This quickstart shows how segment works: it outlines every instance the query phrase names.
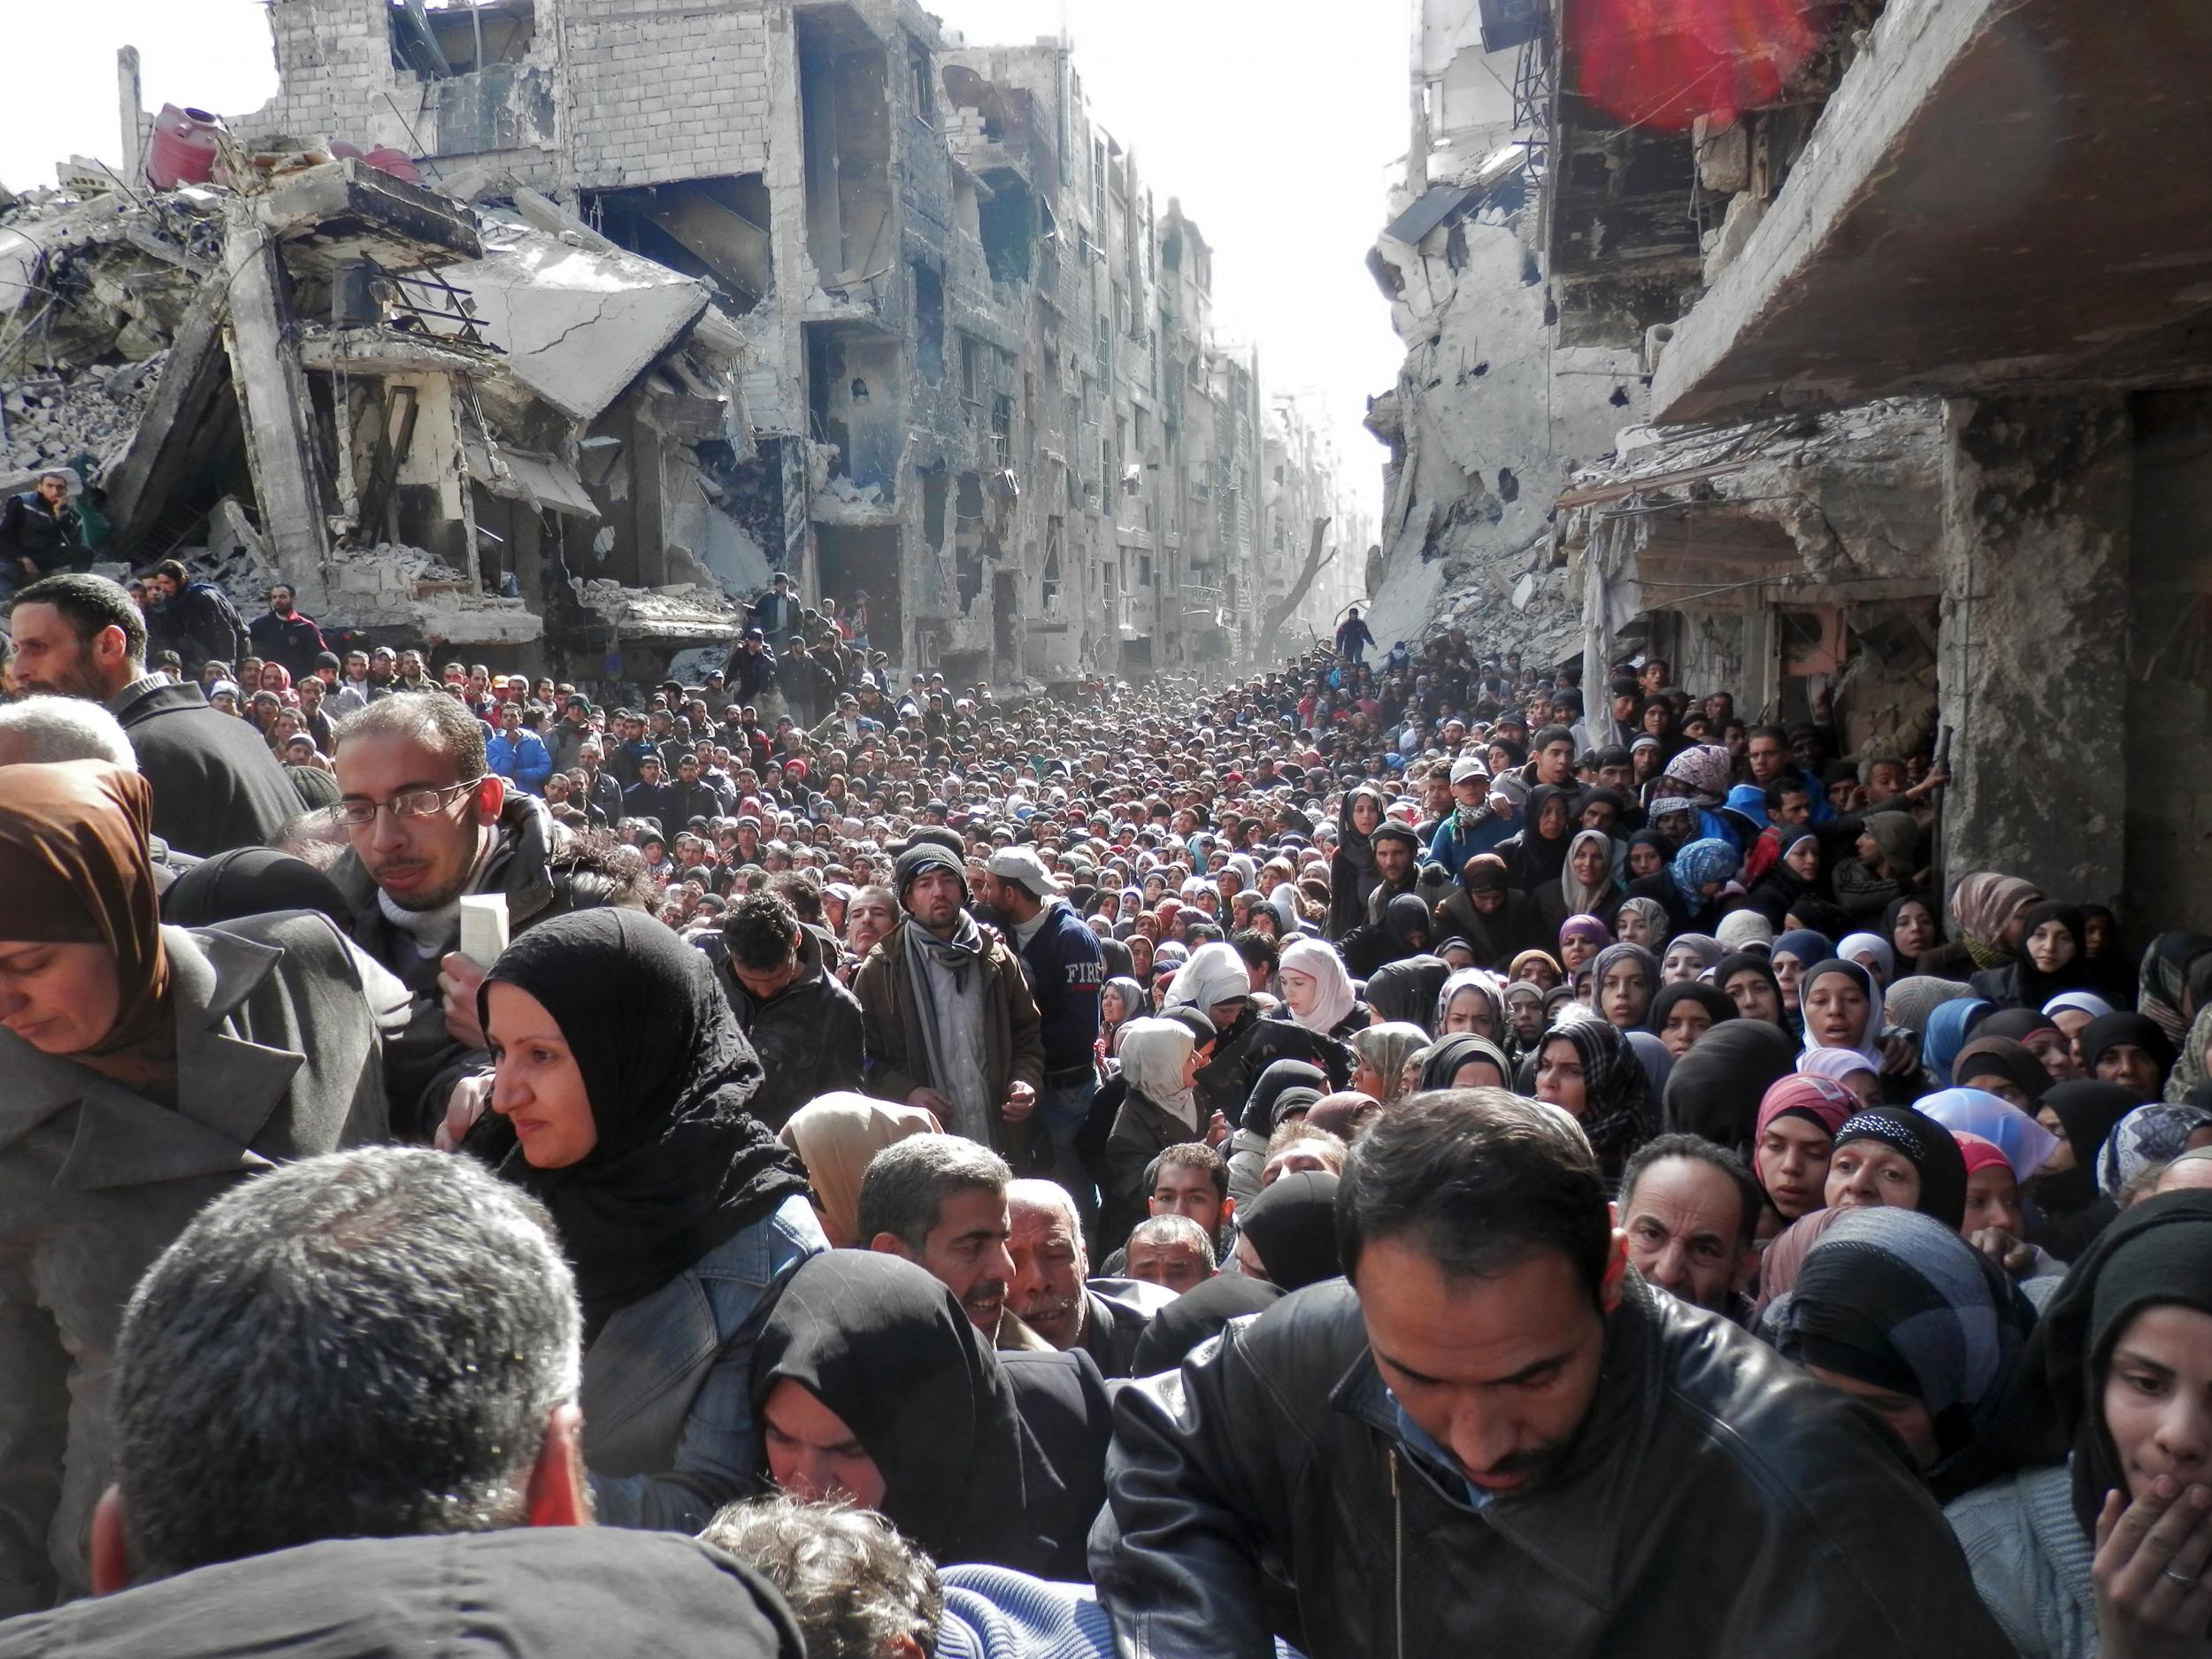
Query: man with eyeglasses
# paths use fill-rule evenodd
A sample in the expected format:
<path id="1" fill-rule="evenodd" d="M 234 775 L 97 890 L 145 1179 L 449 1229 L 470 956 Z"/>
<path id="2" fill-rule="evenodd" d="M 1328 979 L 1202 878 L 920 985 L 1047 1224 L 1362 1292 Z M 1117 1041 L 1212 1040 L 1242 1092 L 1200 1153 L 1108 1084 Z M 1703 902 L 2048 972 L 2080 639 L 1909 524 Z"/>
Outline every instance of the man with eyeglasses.
<path id="1" fill-rule="evenodd" d="M 354 941 L 405 983 L 413 995 L 406 1031 L 385 1045 L 393 1130 L 401 1138 L 428 1142 L 449 1117 L 465 1125 L 488 1094 L 490 1069 L 475 997 L 488 964 L 459 956 L 461 896 L 471 894 L 504 893 L 511 933 L 572 907 L 566 880 L 550 867 L 569 838 L 539 799 L 508 788 L 488 768 L 484 727 L 463 705 L 445 695 L 402 694 L 378 700 L 338 726 L 334 765 L 342 799 L 333 810 L 352 844 L 328 872 L 350 906 Z"/>

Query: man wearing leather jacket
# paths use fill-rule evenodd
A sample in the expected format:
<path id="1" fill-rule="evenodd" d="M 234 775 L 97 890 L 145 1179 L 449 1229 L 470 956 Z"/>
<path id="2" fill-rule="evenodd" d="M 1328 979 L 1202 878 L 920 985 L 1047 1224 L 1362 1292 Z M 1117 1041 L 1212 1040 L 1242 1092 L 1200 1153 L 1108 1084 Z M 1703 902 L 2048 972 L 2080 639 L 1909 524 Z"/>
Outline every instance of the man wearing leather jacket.
<path id="1" fill-rule="evenodd" d="M 1628 1265 L 1595 1160 L 1579 1130 L 1560 1111 L 1493 1089 L 1421 1096 L 1381 1116 L 1355 1142 L 1337 1205 L 1337 1230 L 1346 1277 L 1298 1292 L 1196 1351 L 1179 1371 L 1127 1384 L 1118 1397 L 1108 1507 L 1092 1536 L 1092 1569 L 1125 1653 L 1265 1659 L 1279 1634 L 1312 1659 L 1480 1653 L 1756 1659 L 1793 1653 L 1993 1659 L 2014 1652 L 1978 1596 L 1957 1545 L 1896 1440 L 1868 1412 L 1805 1376 L 1727 1321 L 1650 1289 Z"/>

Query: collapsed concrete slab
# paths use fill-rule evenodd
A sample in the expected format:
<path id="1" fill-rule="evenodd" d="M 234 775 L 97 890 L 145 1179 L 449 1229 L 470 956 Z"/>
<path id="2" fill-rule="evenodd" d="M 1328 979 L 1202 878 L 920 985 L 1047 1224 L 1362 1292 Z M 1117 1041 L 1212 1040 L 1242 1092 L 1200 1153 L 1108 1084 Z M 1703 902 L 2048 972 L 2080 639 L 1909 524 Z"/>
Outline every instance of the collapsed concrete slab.
<path id="1" fill-rule="evenodd" d="M 512 374 L 540 397 L 575 420 L 590 421 L 600 415 L 707 310 L 708 295 L 697 281 L 638 256 L 576 246 L 541 231 L 503 227 L 492 231 L 494 256 L 459 263 L 444 272 L 450 282 L 470 294 L 486 336 L 507 355 Z"/>

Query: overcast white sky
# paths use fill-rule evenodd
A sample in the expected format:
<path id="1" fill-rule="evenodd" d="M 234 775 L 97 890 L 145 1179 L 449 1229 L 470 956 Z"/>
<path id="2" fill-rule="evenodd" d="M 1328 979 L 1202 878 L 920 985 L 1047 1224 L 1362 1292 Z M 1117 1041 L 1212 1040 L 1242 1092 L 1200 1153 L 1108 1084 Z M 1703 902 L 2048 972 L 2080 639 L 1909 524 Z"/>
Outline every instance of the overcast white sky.
<path id="1" fill-rule="evenodd" d="M 1402 353 L 1363 257 L 1386 215 L 1385 188 L 1407 140 L 1408 10 L 1379 0 L 1064 0 L 1078 63 L 1098 116 L 1133 152 L 1159 203 L 1179 196 L 1215 250 L 1216 321 L 1224 332 L 1258 343 L 1266 386 L 1298 394 L 1334 434 L 1349 477 L 1371 511 L 1379 511 L 1381 450 L 1359 426 L 1366 396 L 1393 385 Z M 147 107 L 175 101 L 234 113 L 259 105 L 276 85 L 265 11 L 258 0 L 74 0 L 65 17 L 53 13 L 0 101 L 0 180 L 17 188 L 53 182 L 53 164 L 74 152 L 117 162 L 122 147 L 113 54 L 126 42 L 140 48 Z M 936 0 L 929 6 L 973 43 L 1027 41 L 1061 29 L 1063 0 Z"/>

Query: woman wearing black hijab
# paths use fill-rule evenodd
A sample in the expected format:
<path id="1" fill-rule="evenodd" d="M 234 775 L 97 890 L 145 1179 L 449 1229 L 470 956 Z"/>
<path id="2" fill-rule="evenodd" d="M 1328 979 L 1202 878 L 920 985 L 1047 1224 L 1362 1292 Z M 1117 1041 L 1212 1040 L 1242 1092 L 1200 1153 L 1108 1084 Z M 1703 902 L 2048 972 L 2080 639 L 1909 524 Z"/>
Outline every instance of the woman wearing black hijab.
<path id="1" fill-rule="evenodd" d="M 1951 1132 L 1919 1111 L 1908 1107 L 1878 1106 L 1856 1111 L 1836 1131 L 1825 1188 L 1827 1209 L 1889 1206 L 1916 1210 L 1956 1232 L 1964 1222 L 1968 1177 L 1962 1149 Z"/>
<path id="2" fill-rule="evenodd" d="M 1499 846 L 1498 854 L 1506 862 L 1510 886 L 1532 900 L 1557 887 L 1576 829 L 1572 818 L 1573 791 L 1562 787 L 1546 784 L 1534 787 L 1522 810 L 1523 829 Z"/>
<path id="3" fill-rule="evenodd" d="M 1234 1318 L 1263 1311 L 1282 1297 L 1283 1291 L 1274 1284 L 1238 1274 L 1218 1274 L 1180 1295 L 1154 1316 L 1134 1351 L 1133 1375 L 1142 1378 L 1177 1368 L 1193 1349 L 1218 1333 Z"/>
<path id="4" fill-rule="evenodd" d="M 2079 908 L 2061 902 L 2046 900 L 2029 907 L 2021 917 L 2021 949 L 2012 961 L 2001 967 L 1977 972 L 1967 979 L 1973 991 L 2004 1010 L 2016 1008 L 2039 1010 L 2054 997 L 2070 990 L 2094 989 L 2098 978 L 2087 956 L 2085 917 Z"/>
<path id="5" fill-rule="evenodd" d="M 692 1532 L 749 1487 L 758 1463 L 749 1404 L 752 1344 L 764 1312 L 803 1260 L 828 1247 L 809 1202 L 803 1166 L 746 1108 L 764 1073 L 703 956 L 654 918 L 607 907 L 557 917 L 533 927 L 497 958 L 478 995 L 496 1069 L 490 1106 L 513 1136 L 497 1171 L 547 1205 L 576 1276 L 584 1319 L 584 1454 L 601 1522 Z"/>
<path id="6" fill-rule="evenodd" d="M 1364 995 L 1376 1024 L 1397 1021 L 1416 1024 L 1429 1031 L 1435 1022 L 1437 999 L 1452 970 L 1440 957 L 1425 953 L 1406 956 L 1382 965 L 1368 978 Z"/>
<path id="7" fill-rule="evenodd" d="M 1770 1086 L 1793 1071 L 1799 1048 L 1779 1027 L 1762 1020 L 1739 1018 L 1717 1025 L 1677 1061 L 1668 1078 L 1663 1094 L 1664 1128 L 1670 1133 L 1691 1133 L 1750 1157 L 1761 1104 Z"/>
<path id="8" fill-rule="evenodd" d="M 1245 1277 L 1267 1282 L 1287 1293 L 1342 1274 L 1333 1215 L 1340 1178 L 1325 1171 L 1306 1171 L 1283 1175 L 1237 1213 L 1239 1237 L 1234 1255 Z"/>
<path id="9" fill-rule="evenodd" d="M 1096 1468 L 1057 1470 L 1023 1415 L 1022 1388 L 947 1288 L 923 1269 L 891 1255 L 838 1250 L 810 1260 L 796 1271 L 762 1327 L 753 1357 L 751 1394 L 770 1478 L 781 1489 L 810 1501 L 842 1495 L 882 1515 L 941 1564 L 987 1563 L 1053 1578 L 1085 1578 L 1084 1540 L 1103 1495 L 1102 1439 Z M 1046 1363 L 1082 1370 L 1087 1355 L 1041 1355 Z"/>
<path id="10" fill-rule="evenodd" d="M 1228 1154 L 1230 1194 L 1240 1206 L 1258 1192 L 1269 1140 L 1284 1114 L 1278 1109 L 1287 1091 L 1302 1091 L 1302 1105 L 1308 1108 L 1340 1085 L 1321 1066 L 1295 1059 L 1278 1059 L 1266 1065 L 1251 1087 Z"/>
<path id="11" fill-rule="evenodd" d="M 2210 1483 L 2189 1416 L 2212 1386 L 2203 1356 L 2212 1347 L 2212 1194 L 2185 1190 L 2142 1200 L 2115 1221 L 2076 1263 L 2047 1309 L 2024 1358 L 2027 1422 L 2011 1475 L 1953 1501 L 1946 1515 L 1965 1551 L 1983 1601 L 2024 1659 L 2202 1653 L 2212 1606 L 2201 1518 L 2186 1526 L 2193 1495 Z"/>
<path id="12" fill-rule="evenodd" d="M 2026 1238 L 2061 1261 L 2074 1261 L 2118 1214 L 2117 1206 L 2100 1191 L 2096 1175 L 2099 1153 L 2119 1122 L 2143 1103 L 2136 1091 L 2123 1085 L 2089 1080 L 2057 1083 L 2040 1098 L 2038 1120 L 2062 1139 L 2035 1179 L 2026 1220 Z"/>

